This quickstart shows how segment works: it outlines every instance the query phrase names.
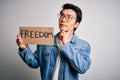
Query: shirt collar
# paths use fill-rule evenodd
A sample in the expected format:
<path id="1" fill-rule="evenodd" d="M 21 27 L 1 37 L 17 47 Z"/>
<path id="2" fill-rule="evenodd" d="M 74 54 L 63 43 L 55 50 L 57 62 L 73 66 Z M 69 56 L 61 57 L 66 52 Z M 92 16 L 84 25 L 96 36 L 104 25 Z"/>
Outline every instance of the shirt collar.
<path id="1" fill-rule="evenodd" d="M 71 43 L 75 44 L 77 39 L 77 37 L 75 33 L 70 41 Z"/>

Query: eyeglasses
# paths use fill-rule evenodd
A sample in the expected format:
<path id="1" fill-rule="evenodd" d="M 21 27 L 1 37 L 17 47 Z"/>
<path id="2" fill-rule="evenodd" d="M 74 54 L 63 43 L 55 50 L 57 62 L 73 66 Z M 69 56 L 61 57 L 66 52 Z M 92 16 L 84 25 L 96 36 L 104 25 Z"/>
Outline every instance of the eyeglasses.
<path id="1" fill-rule="evenodd" d="M 75 19 L 72 15 L 68 14 L 66 15 L 62 13 L 58 14 L 59 18 L 63 19 L 64 17 L 68 23 L 69 22 L 73 19 Z"/>

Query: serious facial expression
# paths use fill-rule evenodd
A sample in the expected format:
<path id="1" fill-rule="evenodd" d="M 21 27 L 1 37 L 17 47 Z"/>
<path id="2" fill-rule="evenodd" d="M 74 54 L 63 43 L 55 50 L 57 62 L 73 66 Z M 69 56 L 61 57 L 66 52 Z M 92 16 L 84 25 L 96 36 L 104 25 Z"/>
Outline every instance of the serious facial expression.
<path id="1" fill-rule="evenodd" d="M 63 10 L 60 14 L 59 21 L 59 27 L 60 31 L 64 31 L 75 30 L 73 29 L 78 27 L 78 23 L 76 21 L 76 15 L 75 11 L 74 11 L 71 9 L 67 9 Z"/>

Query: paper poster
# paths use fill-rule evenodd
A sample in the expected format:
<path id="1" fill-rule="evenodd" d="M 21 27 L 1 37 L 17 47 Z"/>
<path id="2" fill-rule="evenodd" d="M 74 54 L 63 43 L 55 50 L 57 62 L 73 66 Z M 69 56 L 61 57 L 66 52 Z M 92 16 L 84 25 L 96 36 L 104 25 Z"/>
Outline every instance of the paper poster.
<path id="1" fill-rule="evenodd" d="M 26 44 L 36 44 L 49 45 L 53 45 L 54 43 L 54 31 L 53 27 L 20 27 L 19 30 L 20 30 L 20 34 L 23 39 L 23 42 Z"/>

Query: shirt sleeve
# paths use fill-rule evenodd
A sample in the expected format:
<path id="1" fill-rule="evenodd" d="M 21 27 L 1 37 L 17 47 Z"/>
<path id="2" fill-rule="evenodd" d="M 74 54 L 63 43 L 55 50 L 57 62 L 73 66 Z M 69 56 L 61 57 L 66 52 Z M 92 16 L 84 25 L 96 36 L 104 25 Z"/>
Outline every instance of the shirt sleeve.
<path id="1" fill-rule="evenodd" d="M 18 51 L 18 52 L 23 61 L 30 67 L 33 68 L 38 68 L 39 67 L 38 58 L 38 50 L 36 50 L 33 54 L 30 48 L 29 47 L 28 45 L 26 48 L 27 49 L 22 50 L 22 52 L 19 48 Z"/>
<path id="2" fill-rule="evenodd" d="M 91 62 L 89 55 L 90 55 L 90 45 L 86 42 L 85 42 L 82 44 L 81 45 L 77 44 L 73 44 L 69 42 L 67 43 L 66 44 L 62 46 L 61 51 L 63 56 L 64 55 L 65 56 L 67 60 L 74 69 L 78 72 L 82 74 L 84 73 L 89 69 Z"/>

